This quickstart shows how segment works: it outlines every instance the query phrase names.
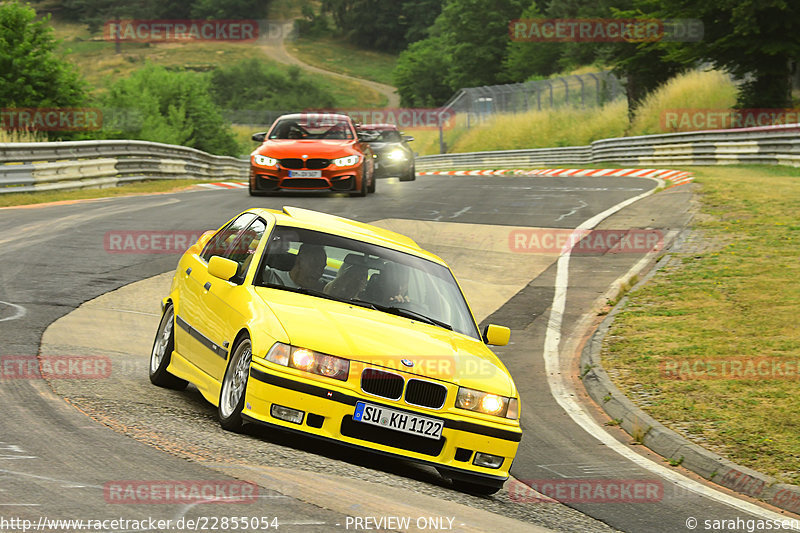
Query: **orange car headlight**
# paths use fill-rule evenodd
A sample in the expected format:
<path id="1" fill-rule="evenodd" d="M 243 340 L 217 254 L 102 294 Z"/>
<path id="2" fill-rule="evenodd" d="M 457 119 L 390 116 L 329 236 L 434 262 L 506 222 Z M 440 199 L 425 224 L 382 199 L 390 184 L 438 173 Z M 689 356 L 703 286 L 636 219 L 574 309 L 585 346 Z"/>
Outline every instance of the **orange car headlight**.
<path id="1" fill-rule="evenodd" d="M 355 165 L 359 162 L 359 158 L 356 154 L 344 157 L 338 158 L 333 160 L 334 165 L 338 167 L 346 167 Z"/>
<path id="2" fill-rule="evenodd" d="M 277 159 L 266 156 L 260 155 L 254 155 L 253 157 L 255 164 L 260 165 L 258 166 L 275 167 L 278 163 Z"/>
<path id="3" fill-rule="evenodd" d="M 339 380 L 347 381 L 349 373 L 349 360 L 303 348 L 297 347 L 282 343 L 275 343 L 266 355 L 267 360 L 280 365 Z"/>

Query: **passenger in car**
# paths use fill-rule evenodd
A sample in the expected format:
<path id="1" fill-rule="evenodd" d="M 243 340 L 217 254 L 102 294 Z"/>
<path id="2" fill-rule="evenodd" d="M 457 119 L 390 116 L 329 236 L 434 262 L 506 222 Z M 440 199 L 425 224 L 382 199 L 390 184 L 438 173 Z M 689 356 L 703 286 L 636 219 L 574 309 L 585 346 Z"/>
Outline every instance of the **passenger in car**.
<path id="1" fill-rule="evenodd" d="M 371 276 L 364 290 L 362 299 L 381 305 L 390 305 L 409 302 L 408 291 L 408 270 L 392 262 L 387 262 L 381 269 L 381 273 L 376 273 Z"/>
<path id="2" fill-rule="evenodd" d="M 345 259 L 336 276 L 336 278 L 327 284 L 324 289 L 325 293 L 338 298 L 349 299 L 359 297 L 367 284 L 368 272 L 368 268 L 362 263 L 358 262 L 359 257 L 354 254 L 349 254 Z"/>
<path id="3" fill-rule="evenodd" d="M 270 272 L 274 279 L 274 281 L 287 287 L 296 288 L 305 288 L 319 291 L 323 289 L 323 282 L 321 278 L 327 263 L 327 254 L 322 246 L 307 243 L 303 243 L 300 247 L 293 267 L 288 272 L 274 269 Z"/>

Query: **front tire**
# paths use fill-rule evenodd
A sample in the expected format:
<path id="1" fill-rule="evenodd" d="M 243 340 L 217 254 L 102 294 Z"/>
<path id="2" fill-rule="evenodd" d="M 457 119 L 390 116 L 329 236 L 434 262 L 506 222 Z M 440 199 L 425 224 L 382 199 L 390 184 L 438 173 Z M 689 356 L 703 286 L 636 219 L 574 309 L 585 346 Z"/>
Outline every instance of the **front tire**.
<path id="1" fill-rule="evenodd" d="M 414 181 L 416 178 L 415 166 L 412 166 L 402 177 L 401 175 L 400 181 Z"/>
<path id="2" fill-rule="evenodd" d="M 244 425 L 242 414 L 246 394 L 246 390 L 252 356 L 251 340 L 245 336 L 233 349 L 223 380 L 220 394 L 218 411 L 220 424 L 223 429 L 239 433 Z"/>
<path id="3" fill-rule="evenodd" d="M 374 171 L 371 176 L 371 182 L 368 186 L 367 191 L 369 193 L 375 193 L 376 189 L 376 177 Z"/>
<path id="4" fill-rule="evenodd" d="M 350 193 L 351 196 L 356 197 L 365 197 L 367 194 L 367 181 L 366 176 L 362 174 L 361 185 L 360 189 L 358 192 Z"/>
<path id="5" fill-rule="evenodd" d="M 165 308 L 154 342 L 151 352 L 149 374 L 150 380 L 154 385 L 175 390 L 182 390 L 187 387 L 188 382 L 169 373 L 167 369 L 170 363 L 172 353 L 174 350 L 174 308 L 170 302 Z"/>

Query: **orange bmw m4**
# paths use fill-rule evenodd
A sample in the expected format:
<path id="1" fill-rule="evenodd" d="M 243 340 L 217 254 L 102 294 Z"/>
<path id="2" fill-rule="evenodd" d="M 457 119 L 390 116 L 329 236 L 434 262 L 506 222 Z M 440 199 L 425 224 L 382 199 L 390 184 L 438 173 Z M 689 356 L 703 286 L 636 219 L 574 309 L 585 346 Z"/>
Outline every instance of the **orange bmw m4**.
<path id="1" fill-rule="evenodd" d="M 301 113 L 280 116 L 273 124 L 269 131 L 254 134 L 252 139 L 263 144 L 251 153 L 251 169 L 249 181 L 249 191 L 251 195 L 270 195 L 281 191 L 336 192 L 347 192 L 354 196 L 362 196 L 375 191 L 373 152 L 366 140 L 370 133 L 358 133 L 350 117 L 346 115 L 325 113 Z"/>

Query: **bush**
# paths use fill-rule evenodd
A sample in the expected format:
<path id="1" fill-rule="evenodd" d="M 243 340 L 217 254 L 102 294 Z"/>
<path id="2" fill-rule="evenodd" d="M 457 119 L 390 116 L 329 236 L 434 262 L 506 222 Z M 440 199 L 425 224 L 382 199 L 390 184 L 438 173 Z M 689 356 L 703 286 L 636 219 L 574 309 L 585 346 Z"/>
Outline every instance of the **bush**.
<path id="1" fill-rule="evenodd" d="M 211 94 L 214 101 L 218 106 L 231 110 L 294 110 L 328 108 L 336 106 L 333 97 L 322 88 L 317 81 L 305 75 L 296 66 L 290 67 L 286 73 L 276 68 L 267 65 L 256 58 L 241 61 L 229 67 L 215 70 L 211 75 Z"/>
<path id="2" fill-rule="evenodd" d="M 126 79 L 121 79 L 112 84 L 104 101 L 106 107 L 103 134 L 106 138 L 125 139 L 138 139 L 186 146 L 212 153 L 235 156 L 242 151 L 235 139 L 229 125 L 224 122 L 220 110 L 210 97 L 208 75 L 181 71 L 169 71 L 162 67 L 148 64 Z"/>

